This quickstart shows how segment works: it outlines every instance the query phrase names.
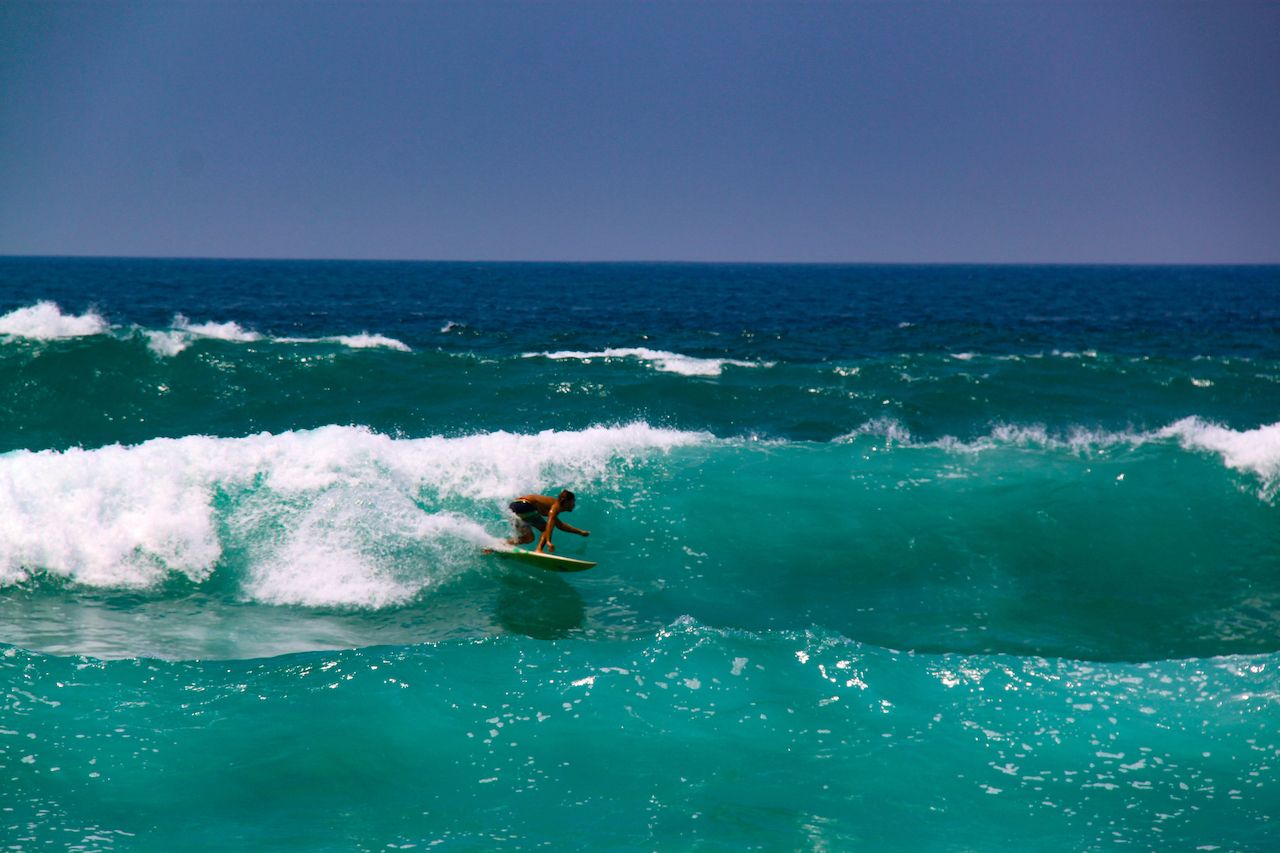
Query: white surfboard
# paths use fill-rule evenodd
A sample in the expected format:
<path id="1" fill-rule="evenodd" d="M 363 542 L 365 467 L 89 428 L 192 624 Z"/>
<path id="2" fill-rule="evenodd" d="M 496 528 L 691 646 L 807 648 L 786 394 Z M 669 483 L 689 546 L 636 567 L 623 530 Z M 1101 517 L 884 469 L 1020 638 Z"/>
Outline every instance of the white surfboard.
<path id="1" fill-rule="evenodd" d="M 576 559 L 548 553 L 541 553 L 518 548 L 496 549 L 491 553 L 502 558 L 512 560 L 528 565 L 547 570 L 559 572 L 575 572 L 589 569 L 598 564 L 594 562 Z"/>

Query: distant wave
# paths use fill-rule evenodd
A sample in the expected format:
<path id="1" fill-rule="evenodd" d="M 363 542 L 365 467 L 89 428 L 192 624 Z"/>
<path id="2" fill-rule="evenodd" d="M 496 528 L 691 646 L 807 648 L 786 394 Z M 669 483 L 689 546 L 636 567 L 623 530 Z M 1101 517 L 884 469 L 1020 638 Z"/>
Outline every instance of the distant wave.
<path id="1" fill-rule="evenodd" d="M 1004 447 L 1034 447 L 1082 453 L 1093 452 L 1117 446 L 1137 447 L 1148 443 L 1176 441 L 1184 450 L 1216 453 L 1228 468 L 1257 476 L 1263 483 L 1263 498 L 1272 499 L 1280 490 L 1280 422 L 1248 430 L 1235 430 L 1193 416 L 1181 419 L 1160 429 L 1148 431 L 1112 431 L 1077 428 L 1054 433 L 1041 425 L 998 425 L 985 435 L 965 441 L 949 436 L 930 441 L 917 441 L 903 424 L 891 418 L 873 420 L 835 439 L 834 443 L 850 443 L 868 437 L 883 438 L 887 443 L 910 447 L 932 447 L 958 453 L 980 453 Z"/>
<path id="2" fill-rule="evenodd" d="M 1136 445 L 1157 437 L 1157 433 L 1116 432 L 1078 427 L 1055 433 L 1042 425 L 997 425 L 988 434 L 969 440 L 963 440 L 950 436 L 928 441 L 918 441 L 908 428 L 894 418 L 879 418 L 867 422 L 855 429 L 834 439 L 834 443 L 849 443 L 868 436 L 882 438 L 890 443 L 910 447 L 932 447 L 960 453 L 977 453 L 1008 446 L 1036 447 L 1084 452 L 1123 444 Z"/>
<path id="3" fill-rule="evenodd" d="M 1080 352 L 1057 350 L 1053 350 L 1047 353 L 1041 352 L 1021 354 L 1007 354 L 991 355 L 974 352 L 958 352 L 947 354 L 950 359 L 961 361 L 986 360 L 1003 361 L 1015 361 L 1053 358 L 1070 360 L 1099 358 L 1099 352 L 1091 349 Z"/>
<path id="4" fill-rule="evenodd" d="M 49 301 L 40 301 L 34 305 L 14 310 L 0 317 L 0 335 L 38 340 L 49 340 L 96 335 L 106 333 L 111 326 L 95 311 L 89 311 L 82 315 L 67 315 L 62 313 L 56 303 Z"/>
<path id="5" fill-rule="evenodd" d="M 263 335 L 245 329 L 235 322 L 214 323 L 210 322 L 193 324 L 184 316 L 180 314 L 174 317 L 171 330 L 142 330 L 142 334 L 147 338 L 149 348 L 155 353 L 162 356 L 174 356 L 185 350 L 197 339 L 204 338 L 234 342 L 252 342 L 261 340 Z"/>
<path id="6" fill-rule="evenodd" d="M 171 329 L 166 331 L 146 331 L 150 349 L 161 356 L 174 356 L 188 347 L 196 340 L 202 338 L 244 343 L 265 340 L 262 334 L 244 328 L 234 321 L 219 323 L 210 322 L 194 324 L 181 314 L 175 316 Z M 387 348 L 408 352 L 411 348 L 402 342 L 386 336 L 364 332 L 357 335 L 344 335 L 313 338 L 303 337 L 279 337 L 266 339 L 276 343 L 302 344 L 317 343 L 337 344 L 355 349 L 374 348 Z"/>
<path id="7" fill-rule="evenodd" d="M 372 348 L 386 348 L 406 352 L 412 351 L 410 347 L 399 340 L 378 334 L 371 334 L 366 332 L 356 335 L 345 335 L 315 338 L 290 337 L 286 338 L 275 338 L 275 342 L 286 343 L 336 343 L 351 348 L 359 349 Z"/>
<path id="8" fill-rule="evenodd" d="M 1157 432 L 1158 438 L 1175 438 L 1185 448 L 1217 453 L 1229 468 L 1255 474 L 1262 479 L 1268 490 L 1268 496 L 1273 497 L 1280 488 L 1280 422 L 1250 430 L 1237 431 L 1192 417 L 1183 419 Z"/>
<path id="9" fill-rule="evenodd" d="M 266 341 L 272 343 L 316 343 L 335 344 L 355 349 L 384 348 L 408 352 L 411 348 L 402 342 L 387 336 L 362 332 L 358 334 L 321 337 L 270 337 L 242 326 L 235 321 L 215 322 L 193 322 L 182 314 L 175 315 L 168 329 L 147 329 L 111 325 L 97 312 L 89 311 L 82 315 L 64 314 L 56 303 L 42 300 L 34 305 L 14 310 L 0 317 L 0 335 L 11 338 L 43 341 L 112 334 L 122 338 L 136 333 L 142 336 L 153 353 L 163 357 L 172 357 L 182 352 L 201 339 L 240 343 Z"/>
<path id="10" fill-rule="evenodd" d="M 755 362 L 724 358 L 706 358 L 659 350 L 638 347 L 634 348 L 610 348 L 599 351 L 563 351 L 521 354 L 525 358 L 545 358 L 555 360 L 576 360 L 588 362 L 594 359 L 636 359 L 662 372 L 670 372 L 688 376 L 719 376 L 726 366 L 749 368 L 774 366 L 772 362 Z"/>
<path id="11" fill-rule="evenodd" d="M 195 436 L 86 450 L 14 451 L 0 458 L 0 586 L 24 581 L 39 572 L 91 586 L 144 588 L 175 572 L 197 583 L 205 581 L 229 551 L 241 555 L 244 592 L 254 600 L 275 604 L 382 606 L 406 600 L 474 560 L 479 547 L 497 541 L 476 518 L 500 517 L 504 498 L 556 484 L 571 488 L 607 483 L 644 455 L 709 440 L 709 435 L 633 425 L 527 435 L 497 432 L 454 438 L 396 439 L 358 427 L 330 426 L 315 430 L 234 438 Z M 414 559 L 387 559 L 400 552 Z"/>

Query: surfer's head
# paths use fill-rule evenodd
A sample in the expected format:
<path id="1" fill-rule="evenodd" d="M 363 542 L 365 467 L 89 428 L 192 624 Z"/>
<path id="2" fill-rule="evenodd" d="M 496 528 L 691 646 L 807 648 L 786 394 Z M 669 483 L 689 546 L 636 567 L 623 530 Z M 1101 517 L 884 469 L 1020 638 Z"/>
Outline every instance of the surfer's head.
<path id="1" fill-rule="evenodd" d="M 576 501 L 574 493 L 568 490 L 562 490 L 557 497 L 563 511 L 569 511 L 574 508 Z"/>

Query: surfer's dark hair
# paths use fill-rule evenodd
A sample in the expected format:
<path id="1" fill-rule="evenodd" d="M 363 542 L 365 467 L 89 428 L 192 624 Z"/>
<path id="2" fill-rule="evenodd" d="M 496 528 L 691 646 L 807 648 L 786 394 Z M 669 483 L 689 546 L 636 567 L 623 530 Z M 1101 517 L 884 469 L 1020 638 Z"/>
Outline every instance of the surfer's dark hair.
<path id="1" fill-rule="evenodd" d="M 572 491 L 565 489 L 560 492 L 558 499 L 562 502 L 567 501 L 576 503 L 576 499 L 574 494 Z"/>

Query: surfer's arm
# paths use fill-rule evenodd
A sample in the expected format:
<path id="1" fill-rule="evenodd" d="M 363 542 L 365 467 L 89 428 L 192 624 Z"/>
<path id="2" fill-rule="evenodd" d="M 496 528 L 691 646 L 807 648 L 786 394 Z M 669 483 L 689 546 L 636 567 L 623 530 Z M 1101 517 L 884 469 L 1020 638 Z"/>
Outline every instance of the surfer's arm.
<path id="1" fill-rule="evenodd" d="M 559 505 L 553 505 L 548 515 L 547 522 L 542 532 L 534 552 L 542 552 L 545 546 L 549 551 L 554 551 L 554 546 L 551 545 L 551 533 L 554 528 L 558 526 L 563 526 L 562 522 L 558 521 L 557 517 L 559 513 Z"/>
<path id="2" fill-rule="evenodd" d="M 555 526 L 559 529 L 585 537 L 589 535 L 589 531 L 583 530 L 575 527 L 557 519 L 555 522 Z"/>

